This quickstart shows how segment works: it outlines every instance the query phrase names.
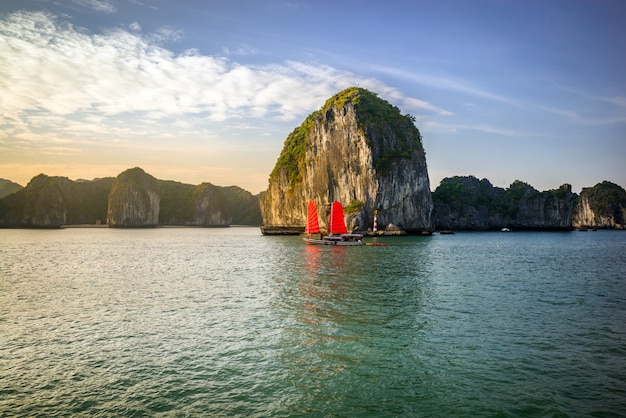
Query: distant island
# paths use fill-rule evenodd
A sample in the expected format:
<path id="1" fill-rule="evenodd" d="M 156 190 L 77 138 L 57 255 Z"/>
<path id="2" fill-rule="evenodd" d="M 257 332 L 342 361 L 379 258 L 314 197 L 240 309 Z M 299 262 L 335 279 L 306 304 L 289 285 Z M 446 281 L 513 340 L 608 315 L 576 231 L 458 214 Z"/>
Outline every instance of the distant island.
<path id="1" fill-rule="evenodd" d="M 159 199 L 157 218 L 154 203 L 150 201 L 150 191 L 145 186 L 116 183 L 116 178 L 110 177 L 101 179 L 72 181 L 64 177 L 52 177 L 41 174 L 32 179 L 26 187 L 18 186 L 15 190 L 0 199 L 0 228 L 56 228 L 73 225 L 108 225 L 114 227 L 185 226 L 225 227 L 231 225 L 262 226 L 259 197 L 235 186 L 221 187 L 205 183 L 196 186 L 173 181 L 155 180 L 153 191 Z M 507 189 L 495 187 L 486 179 L 480 180 L 473 176 L 457 176 L 444 179 L 432 194 L 434 204 L 432 216 L 434 230 L 493 230 L 505 227 L 521 230 L 626 229 L 626 191 L 618 185 L 607 181 L 582 189 L 580 195 L 572 193 L 569 186 L 565 185 L 558 189 L 540 192 L 524 182 L 516 181 Z M 122 178 L 149 176 L 138 167 L 121 173 Z M 15 183 L 0 178 L 0 185 Z M 117 216 L 114 220 L 115 224 L 110 224 L 108 216 Z"/>
<path id="2" fill-rule="evenodd" d="M 107 225 L 111 227 L 199 226 L 208 227 L 226 227 L 233 224 L 261 225 L 261 218 L 257 197 L 237 186 L 221 187 L 206 183 L 195 185 L 157 179 L 137 167 L 123 171 L 117 176 L 98 179 L 73 181 L 65 177 L 52 177 L 42 174 L 35 177 L 26 186 L 0 199 L 0 228 L 56 228 L 68 225 Z M 0 180 L 1 185 L 7 180 Z"/>
<path id="3" fill-rule="evenodd" d="M 256 196 L 236 186 L 222 187 L 207 183 L 193 185 L 155 178 L 138 167 L 126 170 L 114 177 L 89 180 L 73 180 L 40 174 L 23 187 L 9 180 L 0 179 L 0 228 L 57 228 L 70 225 L 106 225 L 110 227 L 133 228 L 174 226 L 226 227 L 230 225 L 260 225 L 264 234 L 289 234 L 303 232 L 308 200 L 314 200 L 321 211 L 320 221 L 323 229 L 326 221 L 324 213 L 335 199 L 345 204 L 346 222 L 351 230 L 365 233 L 372 232 L 375 213 L 380 233 L 401 234 L 430 234 L 437 230 L 499 230 L 503 228 L 521 230 L 626 229 L 626 191 L 618 185 L 607 181 L 583 189 L 577 196 L 566 183 L 556 190 L 539 191 L 523 181 L 516 180 L 506 189 L 493 186 L 487 179 L 480 180 L 473 176 L 456 176 L 443 179 L 435 191 L 431 191 L 422 139 L 413 116 L 401 114 L 399 109 L 366 89 L 352 86 L 329 98 L 321 108 L 308 116 L 287 138 L 269 177 L 268 189 Z"/>
<path id="4" fill-rule="evenodd" d="M 457 177 L 445 178 L 433 193 L 434 209 L 433 219 L 437 230 L 498 230 L 502 228 L 517 230 L 570 230 L 575 228 L 584 229 L 624 229 L 626 225 L 626 191 L 618 185 L 605 181 L 592 187 L 583 188 L 580 195 L 572 193 L 570 184 L 564 184 L 558 189 L 539 192 L 528 184 L 518 180 L 514 182 L 506 189 L 495 187 L 486 179 L 478 180 L 475 176 Z"/>

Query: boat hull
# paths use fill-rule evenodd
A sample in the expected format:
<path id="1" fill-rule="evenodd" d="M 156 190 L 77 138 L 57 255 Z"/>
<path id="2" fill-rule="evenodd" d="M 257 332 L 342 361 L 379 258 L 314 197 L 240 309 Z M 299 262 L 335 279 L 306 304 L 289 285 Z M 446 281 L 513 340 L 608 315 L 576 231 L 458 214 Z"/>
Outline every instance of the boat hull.
<path id="1" fill-rule="evenodd" d="M 340 239 L 324 239 L 302 238 L 306 243 L 310 245 L 323 245 L 346 246 L 360 246 L 364 245 L 362 240 L 347 241 Z"/>

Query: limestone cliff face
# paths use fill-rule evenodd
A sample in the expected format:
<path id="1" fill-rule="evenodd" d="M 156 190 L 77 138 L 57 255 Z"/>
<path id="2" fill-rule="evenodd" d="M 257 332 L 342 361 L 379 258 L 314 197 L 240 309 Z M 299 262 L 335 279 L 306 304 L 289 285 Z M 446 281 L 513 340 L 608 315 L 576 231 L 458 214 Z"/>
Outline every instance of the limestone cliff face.
<path id="1" fill-rule="evenodd" d="M 193 225 L 202 226 L 229 226 L 233 217 L 228 216 L 223 206 L 224 197 L 222 195 L 221 188 L 208 183 L 203 183 L 196 188 L 192 205 L 193 209 Z"/>
<path id="2" fill-rule="evenodd" d="M 37 197 L 31 201 L 32 205 L 27 205 L 23 222 L 30 225 L 40 227 L 57 227 L 62 225 L 66 222 L 67 211 L 65 204 L 65 200 L 58 184 L 55 179 L 44 175 L 40 175 L 33 179 L 30 184 L 31 189 L 35 192 Z"/>
<path id="3" fill-rule="evenodd" d="M 35 183 L 41 182 L 41 185 L 37 184 L 32 184 L 32 189 L 37 190 L 37 198 L 32 201 L 33 205 L 27 208 L 25 216 L 27 217 L 22 220 L 26 223 L 38 227 L 58 227 L 66 223 L 67 210 L 65 204 L 65 200 L 59 186 L 53 179 L 46 176 L 40 176 L 34 179 Z"/>
<path id="4" fill-rule="evenodd" d="M 157 180 L 139 168 L 134 168 L 125 171 L 118 175 L 109 195 L 107 217 L 107 222 L 110 227 L 152 227 L 157 225 L 159 220 L 159 210 L 160 198 L 157 192 Z"/>
<path id="5" fill-rule="evenodd" d="M 435 206 L 433 217 L 436 229 L 480 230 L 504 228 L 546 230 L 565 230 L 572 229 L 572 214 L 576 196 L 572 193 L 570 184 L 563 184 L 559 189 L 540 192 L 524 182 L 516 181 L 507 189 L 495 187 L 486 179 L 479 180 L 473 176 L 445 178 L 433 194 Z"/>
<path id="6" fill-rule="evenodd" d="M 573 220 L 574 227 L 581 228 L 599 228 L 622 229 L 626 228 L 626 191 L 620 186 L 610 182 L 606 181 L 589 188 L 583 188 L 580 195 L 574 211 Z"/>
<path id="7" fill-rule="evenodd" d="M 410 116 L 402 116 L 399 110 L 369 91 L 358 88 L 350 88 L 339 93 L 327 101 L 321 110 L 313 113 L 288 137 L 270 178 L 267 191 L 262 194 L 260 202 L 264 226 L 296 227 L 305 225 L 307 203 L 312 198 L 318 206 L 321 227 L 325 229 L 330 205 L 336 199 L 345 206 L 348 229 L 364 231 L 372 227 L 374 211 L 377 210 L 378 225 L 383 226 L 392 223 L 409 232 L 428 232 L 432 231 L 431 214 L 433 206 L 425 157 L 420 134 Z"/>
<path id="8" fill-rule="evenodd" d="M 106 218 L 107 197 L 113 183 L 113 178 L 105 178 L 88 181 L 83 180 L 73 181 L 65 177 L 51 177 L 44 174 L 40 174 L 32 179 L 27 186 L 0 200 L 0 227 L 21 227 L 54 228 L 70 224 L 92 224 L 104 222 Z"/>
<path id="9" fill-rule="evenodd" d="M 51 177 L 41 174 L 32 179 L 26 187 L 2 199 L 0 206 L 0 226 L 7 227 L 58 228 L 66 223 L 67 213 L 66 201 L 61 184 L 67 179 L 59 177 Z"/>
<path id="10" fill-rule="evenodd" d="M 571 190 L 571 185 L 565 184 L 558 189 L 540 192 L 523 182 L 516 182 L 511 185 L 506 194 L 510 208 L 509 212 L 511 215 L 508 220 L 508 225 L 513 228 L 542 229 L 572 229 L 572 215 L 576 197 Z"/>

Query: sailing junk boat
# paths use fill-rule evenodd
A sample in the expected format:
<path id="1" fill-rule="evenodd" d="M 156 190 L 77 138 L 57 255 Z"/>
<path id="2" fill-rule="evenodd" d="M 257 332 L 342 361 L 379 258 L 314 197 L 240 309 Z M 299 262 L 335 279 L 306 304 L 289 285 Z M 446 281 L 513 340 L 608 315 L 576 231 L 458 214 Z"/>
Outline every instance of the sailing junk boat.
<path id="1" fill-rule="evenodd" d="M 330 216 L 328 226 L 328 235 L 322 235 L 319 226 L 317 210 L 314 201 L 310 200 L 308 205 L 307 222 L 305 232 L 307 236 L 304 240 L 307 244 L 318 245 L 329 245 L 350 246 L 363 245 L 363 235 L 359 234 L 352 234 L 348 233 L 345 223 L 343 209 L 342 205 L 338 201 L 334 201 L 331 208 Z M 313 234 L 320 234 L 320 239 L 311 238 Z"/>

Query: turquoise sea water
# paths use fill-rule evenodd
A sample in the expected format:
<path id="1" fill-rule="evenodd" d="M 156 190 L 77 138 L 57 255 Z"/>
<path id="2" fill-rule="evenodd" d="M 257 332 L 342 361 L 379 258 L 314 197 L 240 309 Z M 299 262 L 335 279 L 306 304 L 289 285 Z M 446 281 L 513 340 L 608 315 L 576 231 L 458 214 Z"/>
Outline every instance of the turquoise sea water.
<path id="1" fill-rule="evenodd" d="M 452 416 L 473 417 L 626 416 L 626 232 L 612 231 L 554 233 L 490 232 L 381 239 L 388 247 L 321 247 L 305 245 L 299 237 L 264 237 L 257 228 L 202 229 L 198 228 L 166 228 L 135 230 L 97 228 L 49 230 L 0 230 L 0 416 Z"/>

